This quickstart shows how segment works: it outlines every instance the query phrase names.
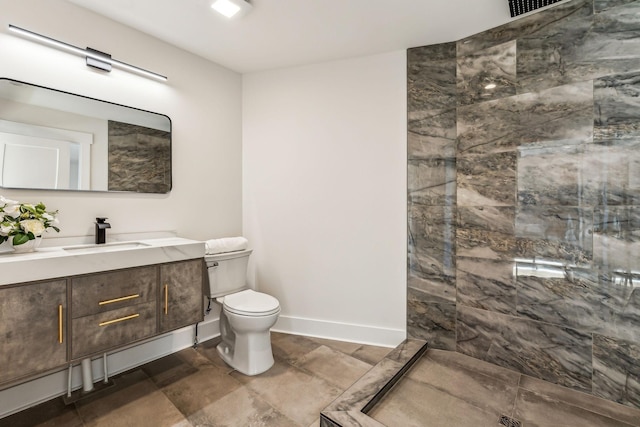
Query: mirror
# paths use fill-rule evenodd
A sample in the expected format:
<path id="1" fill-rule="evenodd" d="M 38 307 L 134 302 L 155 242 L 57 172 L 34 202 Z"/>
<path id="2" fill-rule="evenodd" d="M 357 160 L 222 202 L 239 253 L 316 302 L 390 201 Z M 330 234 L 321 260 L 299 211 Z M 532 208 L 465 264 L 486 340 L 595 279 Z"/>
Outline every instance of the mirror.
<path id="1" fill-rule="evenodd" d="M 168 116 L 5 78 L 0 78 L 0 188 L 31 189 L 165 193 L 171 191 L 171 121 Z"/>

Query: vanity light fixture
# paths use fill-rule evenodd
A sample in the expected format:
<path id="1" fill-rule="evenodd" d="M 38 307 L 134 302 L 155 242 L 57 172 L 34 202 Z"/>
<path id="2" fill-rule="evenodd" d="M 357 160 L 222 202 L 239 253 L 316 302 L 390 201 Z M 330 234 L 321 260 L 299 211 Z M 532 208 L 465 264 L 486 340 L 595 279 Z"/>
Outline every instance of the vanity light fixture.
<path id="1" fill-rule="evenodd" d="M 162 81 L 167 81 L 167 77 L 154 72 L 143 69 L 111 58 L 111 55 L 104 53 L 88 47 L 84 49 L 37 33 L 9 24 L 9 30 L 29 39 L 37 41 L 46 45 L 54 47 L 64 51 L 86 57 L 86 65 L 109 72 L 112 70 L 112 66 L 147 77 L 156 79 Z"/>
<path id="2" fill-rule="evenodd" d="M 250 11 L 252 7 L 251 3 L 247 0 L 215 0 L 211 6 L 216 11 L 224 16 L 229 19 L 241 17 Z"/>

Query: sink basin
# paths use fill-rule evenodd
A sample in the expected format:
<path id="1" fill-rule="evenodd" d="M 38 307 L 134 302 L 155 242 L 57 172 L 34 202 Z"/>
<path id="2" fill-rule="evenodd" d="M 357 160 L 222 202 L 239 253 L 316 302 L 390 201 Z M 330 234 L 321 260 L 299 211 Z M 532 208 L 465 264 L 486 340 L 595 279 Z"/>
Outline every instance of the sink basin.
<path id="1" fill-rule="evenodd" d="M 69 252 L 73 254 L 99 253 L 117 251 L 147 247 L 151 246 L 141 242 L 132 241 L 134 242 L 118 242 L 103 244 L 97 244 L 83 245 L 64 247 L 62 249 Z"/>

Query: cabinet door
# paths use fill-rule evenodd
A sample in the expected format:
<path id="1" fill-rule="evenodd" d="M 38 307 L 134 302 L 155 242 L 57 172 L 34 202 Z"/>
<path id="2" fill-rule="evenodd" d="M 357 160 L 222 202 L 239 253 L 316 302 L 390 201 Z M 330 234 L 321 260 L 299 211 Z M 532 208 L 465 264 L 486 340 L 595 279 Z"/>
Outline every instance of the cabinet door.
<path id="1" fill-rule="evenodd" d="M 46 371 L 64 365 L 67 360 L 67 338 L 66 334 L 67 292 L 66 280 L 59 280 L 17 286 L 6 288 L 0 286 L 0 384 Z"/>
<path id="2" fill-rule="evenodd" d="M 203 321 L 203 259 L 198 259 L 162 265 L 159 270 L 161 279 L 160 286 L 160 332 L 164 332 Z"/>

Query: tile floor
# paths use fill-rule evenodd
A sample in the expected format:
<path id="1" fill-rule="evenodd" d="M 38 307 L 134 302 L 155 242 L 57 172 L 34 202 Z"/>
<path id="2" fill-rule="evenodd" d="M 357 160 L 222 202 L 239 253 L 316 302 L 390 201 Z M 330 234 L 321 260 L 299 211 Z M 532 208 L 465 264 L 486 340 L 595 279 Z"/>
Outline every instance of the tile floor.
<path id="1" fill-rule="evenodd" d="M 54 426 L 59 427 L 148 427 L 248 426 L 299 427 L 319 426 L 319 412 L 389 353 L 393 349 L 276 333 L 272 333 L 272 344 L 276 362 L 273 368 L 260 376 L 248 377 L 231 370 L 218 356 L 215 347 L 217 339 L 202 343 L 197 350 L 186 349 L 112 378 L 115 385 L 66 407 L 59 398 L 0 420 L 0 427 Z"/>
<path id="2" fill-rule="evenodd" d="M 276 365 L 266 373 L 253 377 L 246 377 L 229 368 L 216 354 L 217 339 L 202 343 L 197 350 L 186 349 L 112 378 L 115 385 L 66 407 L 60 398 L 0 420 L 0 427 L 54 426 L 59 427 L 131 427 L 186 427 L 213 426 L 318 427 L 320 412 L 339 396 L 355 399 L 363 389 L 372 388 L 367 378 L 397 358 L 392 349 L 276 333 L 271 334 Z M 522 422 L 522 427 L 581 427 L 640 426 L 640 411 L 557 386 L 459 354 L 429 349 L 382 400 L 360 421 L 353 420 L 353 425 L 368 426 L 410 427 L 414 426 L 499 427 L 499 417 L 504 414 Z"/>
<path id="3" fill-rule="evenodd" d="M 500 416 L 505 415 L 521 422 L 522 427 L 619 427 L 640 426 L 640 411 L 562 387 L 456 353 L 429 349 L 382 400 L 367 415 L 386 426 L 477 427 L 517 426 L 513 424 L 499 424 Z"/>

